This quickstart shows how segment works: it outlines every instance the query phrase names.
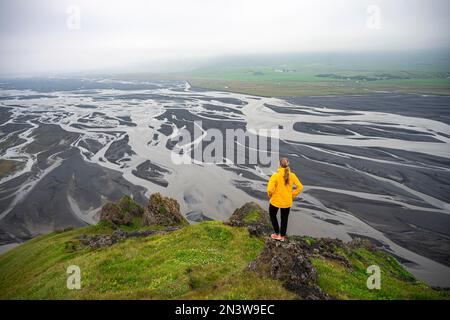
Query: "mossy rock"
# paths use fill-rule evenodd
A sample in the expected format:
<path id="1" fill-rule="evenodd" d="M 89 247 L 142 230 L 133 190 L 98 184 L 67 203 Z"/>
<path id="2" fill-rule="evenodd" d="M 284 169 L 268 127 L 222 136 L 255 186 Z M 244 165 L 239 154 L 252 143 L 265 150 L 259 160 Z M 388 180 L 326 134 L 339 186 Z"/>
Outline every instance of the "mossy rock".
<path id="1" fill-rule="evenodd" d="M 117 226 L 122 225 L 128 225 L 132 223 L 132 219 L 131 215 L 126 212 L 117 204 L 110 202 L 105 204 L 102 208 L 100 216 L 100 221 L 108 221 L 112 223 Z"/>
<path id="2" fill-rule="evenodd" d="M 268 212 L 255 202 L 248 202 L 241 207 L 235 210 L 231 217 L 230 216 L 229 222 L 231 225 L 235 225 L 248 226 L 254 224 L 262 224 L 266 226 L 271 226 L 270 220 Z"/>
<path id="3" fill-rule="evenodd" d="M 142 217 L 144 214 L 144 209 L 138 204 L 130 197 L 131 196 L 126 195 L 121 198 L 121 199 L 118 203 L 118 204 L 122 210 L 123 211 L 133 217 Z"/>
<path id="4" fill-rule="evenodd" d="M 129 196 L 125 195 L 116 203 L 109 202 L 105 204 L 102 208 L 100 216 L 100 221 L 107 221 L 111 222 L 115 226 L 127 225 L 131 225 L 135 219 L 140 218 L 142 219 L 144 215 L 144 209 L 138 204 Z"/>
<path id="5" fill-rule="evenodd" d="M 155 193 L 150 196 L 147 208 L 147 210 L 144 215 L 144 225 L 174 226 L 181 226 L 189 224 L 185 217 L 181 214 L 180 210 L 180 206 L 178 202 L 174 199 L 167 197 L 162 196 L 160 193 Z"/>

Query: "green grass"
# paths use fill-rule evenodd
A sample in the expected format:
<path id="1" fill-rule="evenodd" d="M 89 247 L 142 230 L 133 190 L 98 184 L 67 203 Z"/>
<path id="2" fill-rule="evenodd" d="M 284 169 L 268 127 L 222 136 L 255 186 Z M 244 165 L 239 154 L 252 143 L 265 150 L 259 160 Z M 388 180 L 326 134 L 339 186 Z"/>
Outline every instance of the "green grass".
<path id="1" fill-rule="evenodd" d="M 113 230 L 111 223 L 103 221 L 94 226 L 71 230 L 63 230 L 35 238 L 5 253 L 0 256 L 0 299 L 297 299 L 296 295 L 286 290 L 280 282 L 245 270 L 247 265 L 259 255 L 264 245 L 264 239 L 249 236 L 247 229 L 228 226 L 219 221 L 210 221 L 184 227 L 174 232 L 146 237 L 129 239 L 106 248 L 95 250 L 81 247 L 76 238 L 82 234 L 111 234 Z M 449 297 L 449 291 L 437 291 L 416 280 L 392 257 L 386 253 L 369 251 L 363 247 L 349 250 L 338 249 L 338 253 L 346 256 L 354 267 L 350 271 L 335 261 L 318 256 L 312 260 L 317 270 L 319 286 L 332 296 L 341 299 L 443 299 Z M 368 290 L 366 286 L 366 267 L 373 264 L 379 265 L 382 271 L 381 290 Z M 81 290 L 69 290 L 66 286 L 67 277 L 66 270 L 69 265 L 78 265 L 81 270 Z M 129 231 L 142 229 L 141 220 L 135 219 L 132 226 L 120 227 Z M 315 238 L 305 237 L 309 244 L 315 243 Z"/>
<path id="2" fill-rule="evenodd" d="M 313 258 L 313 264 L 316 268 L 318 273 L 318 284 L 325 292 L 338 299 L 386 299 L 390 300 L 395 299 L 405 299 L 409 300 L 420 299 L 448 299 L 450 296 L 450 291 L 438 291 L 433 289 L 416 279 L 398 263 L 396 259 L 386 253 L 378 251 L 373 252 L 363 248 L 358 248 L 346 253 L 341 251 L 340 253 L 348 258 L 353 267 L 350 271 L 338 262 L 320 257 Z M 381 273 L 381 286 L 380 290 L 369 290 L 365 284 L 369 275 L 365 272 L 370 265 L 376 265 L 380 267 Z"/>
<path id="3" fill-rule="evenodd" d="M 316 242 L 316 239 L 308 236 L 303 236 L 302 238 L 307 244 L 311 246 L 312 245 Z"/>
<path id="4" fill-rule="evenodd" d="M 155 225 L 148 226 L 144 225 L 143 217 L 132 217 L 132 223 L 129 225 L 124 225 L 120 226 L 120 229 L 124 231 L 129 232 L 137 230 L 160 230 L 164 229 L 164 227 Z M 101 223 L 104 223 L 112 228 L 112 226 L 109 222 L 105 221 L 101 221 Z"/>
<path id="5" fill-rule="evenodd" d="M 282 67 L 290 72 L 276 72 L 281 67 L 236 67 L 212 69 L 207 71 L 193 72 L 183 75 L 192 85 L 203 88 L 266 96 L 301 96 L 343 94 L 360 94 L 381 91 L 427 94 L 450 94 L 450 80 L 447 73 L 438 71 L 417 69 L 411 70 L 370 70 L 364 69 L 356 70 L 337 68 L 321 65 L 302 65 L 298 66 L 286 66 Z M 358 81 L 354 79 L 338 79 L 331 77 L 318 77 L 319 74 L 330 73 L 345 77 L 359 76 L 368 77 L 375 77 L 381 74 L 388 74 L 394 77 L 404 77 L 409 79 L 383 79 L 372 81 Z"/>
<path id="6" fill-rule="evenodd" d="M 178 80 L 189 81 L 192 86 L 208 89 L 271 97 L 332 95 L 347 94 L 368 94 L 380 91 L 403 93 L 450 95 L 450 71 L 447 65 L 398 65 L 386 64 L 356 65 L 352 66 L 345 64 L 336 65 L 320 63 L 305 63 L 303 64 L 290 64 L 267 66 L 245 66 L 224 67 L 216 66 L 205 69 L 181 73 L 166 73 L 159 74 L 145 73 L 123 74 L 117 75 L 117 79 L 130 80 Z M 321 74 L 334 74 L 346 77 L 356 76 L 371 77 L 382 74 L 389 74 L 395 77 L 407 77 L 410 79 L 393 79 L 370 81 L 358 81 L 354 79 L 338 79 L 331 77 L 317 77 Z M 280 69 L 284 69 L 290 72 L 276 72 Z"/>
<path id="7" fill-rule="evenodd" d="M 257 211 L 255 210 L 250 212 L 244 217 L 243 221 L 247 223 L 255 222 L 259 220 L 260 218 L 260 213 Z"/>
<path id="8" fill-rule="evenodd" d="M 113 231 L 107 223 L 81 229 L 64 232 L 54 233 L 36 238 L 0 256 L 0 299 L 186 299 L 293 299 L 295 295 L 285 290 L 280 283 L 274 280 L 262 278 L 252 273 L 243 271 L 249 262 L 256 258 L 263 246 L 263 241 L 257 238 L 249 237 L 246 229 L 226 226 L 219 222 L 206 222 L 196 225 L 188 226 L 169 234 L 127 240 L 108 248 L 97 250 L 83 249 L 76 245 L 75 236 L 84 233 L 109 233 Z M 74 264 L 81 268 L 82 290 L 70 290 L 66 289 L 67 267 Z"/>

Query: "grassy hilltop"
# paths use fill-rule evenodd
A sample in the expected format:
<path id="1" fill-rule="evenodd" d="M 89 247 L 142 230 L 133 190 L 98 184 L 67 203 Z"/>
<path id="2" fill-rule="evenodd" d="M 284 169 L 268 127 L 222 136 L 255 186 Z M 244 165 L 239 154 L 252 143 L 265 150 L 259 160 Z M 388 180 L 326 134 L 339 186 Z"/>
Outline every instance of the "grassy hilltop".
<path id="1" fill-rule="evenodd" d="M 309 245 L 312 249 L 321 240 L 305 237 L 297 237 L 286 244 L 275 243 L 266 236 L 258 236 L 256 231 L 262 213 L 252 207 L 239 217 L 240 223 L 225 223 L 221 221 L 209 221 L 187 226 L 183 221 L 171 229 L 160 225 L 146 225 L 141 217 L 134 217 L 129 225 L 118 225 L 105 220 L 95 225 L 77 229 L 55 232 L 35 238 L 0 256 L 0 299 L 297 299 L 301 298 L 282 277 L 277 278 L 257 271 L 249 271 L 248 265 L 264 252 L 269 253 L 281 251 L 267 251 L 268 244 L 281 250 L 297 243 L 307 251 Z M 342 299 L 444 299 L 449 297 L 448 291 L 437 291 L 413 278 L 392 256 L 362 244 L 335 246 L 330 242 L 325 251 L 317 249 L 311 250 L 312 254 L 305 260 L 317 274 L 316 284 L 329 298 Z M 368 290 L 366 286 L 366 267 L 374 264 L 379 265 L 382 271 L 381 290 Z M 81 270 L 81 290 L 68 290 L 66 286 L 67 275 L 66 270 L 69 265 L 78 265 Z M 168 214 L 166 208 L 156 206 L 158 214 Z M 120 235 L 115 241 L 105 244 L 105 239 L 111 239 L 111 235 Z M 130 238 L 119 238 L 125 234 Z"/>

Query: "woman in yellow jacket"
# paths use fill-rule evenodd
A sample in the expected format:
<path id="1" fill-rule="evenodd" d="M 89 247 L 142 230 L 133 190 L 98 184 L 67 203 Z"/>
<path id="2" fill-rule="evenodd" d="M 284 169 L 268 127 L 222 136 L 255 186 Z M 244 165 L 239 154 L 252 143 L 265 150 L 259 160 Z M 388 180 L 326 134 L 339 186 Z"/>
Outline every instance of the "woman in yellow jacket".
<path id="1" fill-rule="evenodd" d="M 277 172 L 272 175 L 268 183 L 267 192 L 270 200 L 269 211 L 270 217 L 275 233 L 270 236 L 274 239 L 284 241 L 286 236 L 289 212 L 295 198 L 302 191 L 303 186 L 295 174 L 289 169 L 289 162 L 287 158 L 282 158 L 280 161 L 280 165 Z M 279 209 L 281 210 L 281 231 L 277 219 L 277 214 Z M 294 184 L 296 188 L 293 190 Z"/>

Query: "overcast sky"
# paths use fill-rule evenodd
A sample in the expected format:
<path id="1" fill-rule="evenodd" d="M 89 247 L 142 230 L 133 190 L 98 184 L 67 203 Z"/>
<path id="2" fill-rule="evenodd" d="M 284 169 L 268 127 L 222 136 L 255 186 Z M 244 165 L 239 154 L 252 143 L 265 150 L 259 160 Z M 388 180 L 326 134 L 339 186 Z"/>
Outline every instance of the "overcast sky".
<path id="1" fill-rule="evenodd" d="M 125 70 L 129 67 L 164 65 L 194 58 L 199 60 L 220 55 L 237 54 L 333 51 L 413 50 L 427 48 L 447 47 L 450 43 L 450 9 L 449 0 L 273 0 L 52 0 L 0 0 L 0 73 L 62 72 L 108 70 Z"/>

